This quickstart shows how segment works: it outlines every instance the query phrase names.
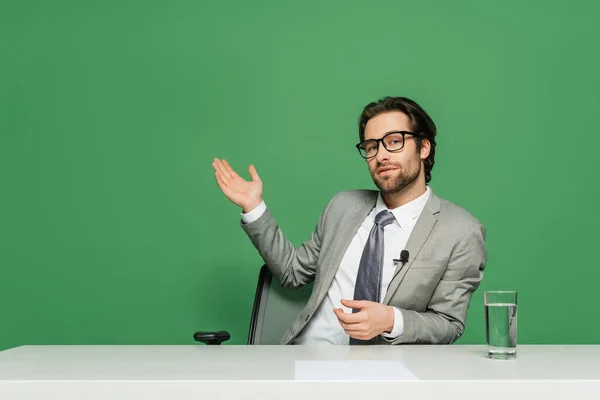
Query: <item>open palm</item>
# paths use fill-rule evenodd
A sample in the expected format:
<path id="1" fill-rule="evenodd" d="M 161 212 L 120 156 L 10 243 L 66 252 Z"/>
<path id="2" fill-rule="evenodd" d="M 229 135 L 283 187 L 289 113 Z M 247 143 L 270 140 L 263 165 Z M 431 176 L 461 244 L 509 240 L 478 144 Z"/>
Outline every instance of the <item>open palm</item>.
<path id="1" fill-rule="evenodd" d="M 220 160 L 215 158 L 212 165 L 215 170 L 215 176 L 219 187 L 227 198 L 235 204 L 241 207 L 244 212 L 248 212 L 258 206 L 262 201 L 262 182 L 254 166 L 250 165 L 248 169 L 252 181 L 249 182 L 242 178 L 234 171 L 226 160 Z"/>

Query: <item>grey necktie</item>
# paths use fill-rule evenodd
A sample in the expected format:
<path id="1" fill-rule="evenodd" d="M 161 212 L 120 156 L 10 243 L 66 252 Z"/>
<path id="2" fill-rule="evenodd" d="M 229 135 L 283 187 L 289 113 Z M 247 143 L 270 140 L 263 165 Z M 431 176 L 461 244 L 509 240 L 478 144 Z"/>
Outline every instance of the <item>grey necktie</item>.
<path id="1" fill-rule="evenodd" d="M 395 219 L 393 214 L 387 210 L 383 210 L 376 215 L 374 224 L 371 230 L 363 251 L 359 266 L 354 293 L 354 300 L 366 300 L 376 302 L 380 302 L 382 272 L 384 249 L 384 227 L 392 223 Z M 350 345 L 363 344 L 374 344 L 376 338 L 369 340 L 362 340 L 350 338 Z M 353 313 L 358 312 L 358 309 L 353 309 Z"/>

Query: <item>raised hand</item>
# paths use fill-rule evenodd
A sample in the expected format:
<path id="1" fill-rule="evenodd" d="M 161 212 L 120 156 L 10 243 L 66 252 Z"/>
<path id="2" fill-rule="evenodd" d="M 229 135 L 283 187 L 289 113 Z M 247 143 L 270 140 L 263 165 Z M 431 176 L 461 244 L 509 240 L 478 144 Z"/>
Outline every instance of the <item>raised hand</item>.
<path id="1" fill-rule="evenodd" d="M 250 164 L 248 171 L 253 181 L 249 182 L 242 178 L 234 171 L 226 160 L 222 160 L 215 158 L 212 164 L 215 171 L 215 176 L 219 187 L 227 198 L 235 204 L 242 208 L 244 213 L 251 211 L 259 205 L 262 201 L 262 182 L 254 166 Z"/>

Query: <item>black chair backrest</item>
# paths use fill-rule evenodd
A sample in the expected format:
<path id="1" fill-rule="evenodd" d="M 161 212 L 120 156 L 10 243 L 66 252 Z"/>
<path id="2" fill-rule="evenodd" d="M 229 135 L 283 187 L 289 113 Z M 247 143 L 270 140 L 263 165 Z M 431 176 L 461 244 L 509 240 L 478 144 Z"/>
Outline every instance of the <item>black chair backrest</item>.
<path id="1" fill-rule="evenodd" d="M 252 314 L 248 339 L 248 345 L 271 345 L 280 344 L 281 339 L 286 331 L 307 303 L 312 291 L 312 284 L 310 284 L 298 289 L 292 290 L 282 288 L 272 274 L 266 265 L 263 265 L 260 270 Z"/>

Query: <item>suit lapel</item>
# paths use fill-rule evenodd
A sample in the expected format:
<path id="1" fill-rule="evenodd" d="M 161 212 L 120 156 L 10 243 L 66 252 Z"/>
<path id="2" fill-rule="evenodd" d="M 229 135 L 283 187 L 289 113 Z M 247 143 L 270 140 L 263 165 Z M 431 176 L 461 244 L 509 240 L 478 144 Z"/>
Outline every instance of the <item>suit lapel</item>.
<path id="1" fill-rule="evenodd" d="M 420 251 L 426 241 L 430 235 L 437 221 L 441 203 L 440 199 L 434 194 L 432 189 L 429 198 L 415 225 L 406 245 L 405 248 L 409 253 L 409 259 L 407 263 L 403 265 L 399 263 L 395 271 L 389 286 L 385 297 L 383 303 L 388 304 L 392 296 Z"/>
<path id="2" fill-rule="evenodd" d="M 319 290 L 319 295 L 317 304 L 320 304 L 322 300 L 325 296 L 338 270 L 344 255 L 359 228 L 365 219 L 372 210 L 376 202 L 378 193 L 374 191 L 367 194 L 364 200 L 354 206 L 346 213 L 337 230 L 338 233 L 337 240 L 331 247 L 332 251 L 332 255 L 327 263 L 329 267 L 324 271 L 325 275 Z"/>

